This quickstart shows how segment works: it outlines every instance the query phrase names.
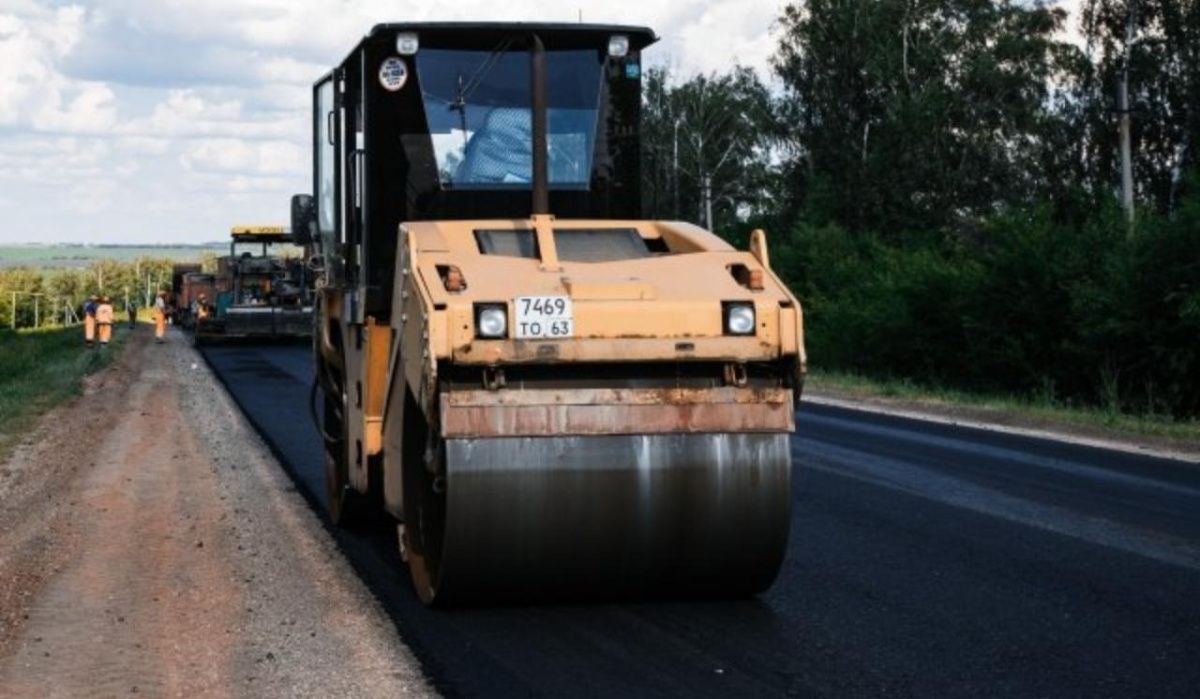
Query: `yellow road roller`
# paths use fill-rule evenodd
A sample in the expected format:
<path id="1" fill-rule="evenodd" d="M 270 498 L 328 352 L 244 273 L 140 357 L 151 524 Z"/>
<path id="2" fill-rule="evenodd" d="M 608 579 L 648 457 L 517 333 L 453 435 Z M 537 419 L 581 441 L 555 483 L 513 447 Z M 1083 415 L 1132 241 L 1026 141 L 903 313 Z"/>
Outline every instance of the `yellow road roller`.
<path id="1" fill-rule="evenodd" d="M 479 600 L 750 595 L 769 588 L 781 564 L 789 534 L 790 435 L 805 373 L 801 306 L 770 269 L 765 235 L 754 230 L 747 252 L 692 224 L 641 219 L 639 161 L 640 53 L 657 38 L 649 28 L 577 24 L 480 23 L 402 23 L 375 26 L 340 65 L 315 83 L 313 95 L 313 192 L 292 198 L 292 230 L 318 251 L 314 402 L 324 440 L 328 504 L 332 519 L 344 525 L 380 508 L 398 523 L 400 551 L 421 599 L 428 604 Z"/>

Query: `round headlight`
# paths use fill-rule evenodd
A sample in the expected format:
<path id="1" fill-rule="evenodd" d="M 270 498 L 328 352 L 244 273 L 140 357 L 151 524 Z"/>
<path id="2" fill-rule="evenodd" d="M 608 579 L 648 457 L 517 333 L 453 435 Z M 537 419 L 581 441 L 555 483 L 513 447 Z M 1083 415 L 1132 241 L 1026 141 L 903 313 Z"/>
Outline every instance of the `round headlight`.
<path id="1" fill-rule="evenodd" d="M 498 307 L 490 307 L 480 310 L 477 321 L 477 331 L 480 337 L 495 338 L 505 337 L 507 326 L 507 322 L 505 309 Z"/>
<path id="2" fill-rule="evenodd" d="M 396 39 L 396 50 L 400 55 L 409 56 L 415 55 L 418 51 L 419 47 L 419 40 L 418 35 L 414 32 L 402 32 L 397 34 Z"/>
<path id="3" fill-rule="evenodd" d="M 610 37 L 608 47 L 608 55 L 613 58 L 623 58 L 629 53 L 629 38 L 625 35 L 614 35 Z"/>
<path id="4" fill-rule="evenodd" d="M 726 320 L 726 326 L 728 333 L 736 335 L 744 335 L 753 334 L 755 327 L 755 314 L 753 306 L 747 305 L 733 305 L 728 308 Z"/>

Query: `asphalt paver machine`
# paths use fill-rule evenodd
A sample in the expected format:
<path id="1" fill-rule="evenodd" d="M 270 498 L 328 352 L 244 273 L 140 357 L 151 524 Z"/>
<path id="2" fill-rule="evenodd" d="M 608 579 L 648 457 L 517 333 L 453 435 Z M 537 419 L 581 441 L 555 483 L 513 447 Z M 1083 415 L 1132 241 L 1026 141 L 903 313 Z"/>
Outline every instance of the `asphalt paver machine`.
<path id="1" fill-rule="evenodd" d="M 212 281 L 212 295 L 205 293 L 203 313 L 197 308 L 191 312 L 194 317 L 196 343 L 238 339 L 253 340 L 310 338 L 312 331 L 312 274 L 308 269 L 303 247 L 297 246 L 291 233 L 284 226 L 234 226 L 231 230 L 230 255 L 218 259 L 218 270 Z M 189 298 L 189 310 L 200 300 Z"/>

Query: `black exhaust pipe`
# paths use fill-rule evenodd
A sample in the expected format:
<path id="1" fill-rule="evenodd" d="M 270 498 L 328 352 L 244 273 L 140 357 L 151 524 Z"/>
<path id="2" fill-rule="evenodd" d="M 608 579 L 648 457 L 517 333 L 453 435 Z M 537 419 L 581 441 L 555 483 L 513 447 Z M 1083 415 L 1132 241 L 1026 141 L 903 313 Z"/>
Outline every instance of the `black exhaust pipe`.
<path id="1" fill-rule="evenodd" d="M 544 44 L 538 35 L 531 36 L 531 95 L 532 121 L 531 135 L 532 145 L 532 215 L 549 214 L 547 118 L 546 69 Z"/>

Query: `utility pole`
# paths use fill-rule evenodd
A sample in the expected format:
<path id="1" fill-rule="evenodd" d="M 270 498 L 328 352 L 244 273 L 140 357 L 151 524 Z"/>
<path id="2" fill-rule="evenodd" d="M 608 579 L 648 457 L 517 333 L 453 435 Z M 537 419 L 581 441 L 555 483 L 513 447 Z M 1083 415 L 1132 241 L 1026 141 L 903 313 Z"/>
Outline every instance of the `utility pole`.
<path id="1" fill-rule="evenodd" d="M 34 300 L 35 321 L 34 326 L 36 330 L 39 326 L 40 316 L 39 300 L 40 302 L 40 294 L 33 294 Z"/>
<path id="2" fill-rule="evenodd" d="M 11 329 L 16 330 L 17 306 L 17 292 L 12 292 L 11 296 L 12 310 L 12 314 L 10 320 L 10 325 Z"/>
<path id="3" fill-rule="evenodd" d="M 672 188 L 673 204 L 672 219 L 679 219 L 679 136 L 680 120 L 676 119 L 674 125 L 673 152 L 673 167 Z"/>
<path id="4" fill-rule="evenodd" d="M 1135 38 L 1136 6 L 1137 0 L 1128 0 L 1125 48 L 1121 79 L 1118 88 L 1118 107 L 1120 115 L 1120 145 L 1122 185 L 1122 204 L 1125 211 L 1130 236 L 1133 232 L 1135 220 L 1131 142 L 1131 118 L 1129 102 L 1129 75 L 1130 59 Z"/>

